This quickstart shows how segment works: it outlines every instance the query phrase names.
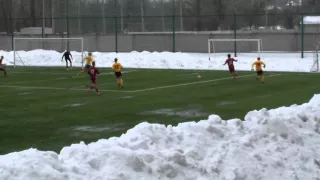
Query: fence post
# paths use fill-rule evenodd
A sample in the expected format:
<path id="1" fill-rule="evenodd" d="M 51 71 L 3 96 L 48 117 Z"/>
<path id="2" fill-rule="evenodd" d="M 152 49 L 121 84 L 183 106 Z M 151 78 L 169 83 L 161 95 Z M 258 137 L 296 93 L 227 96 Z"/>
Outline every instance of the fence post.
<path id="1" fill-rule="evenodd" d="M 237 39 L 237 22 L 236 15 L 237 14 L 233 13 L 234 21 L 233 25 L 234 23 L 234 39 L 236 39 Z M 234 43 L 234 56 L 237 57 L 237 41 L 235 40 Z"/>
<path id="2" fill-rule="evenodd" d="M 15 17 L 13 17 L 14 13 L 13 12 L 13 1 L 11 1 L 11 35 L 12 47 L 12 51 L 16 50 L 15 49 L 14 44 L 14 28 L 13 21 Z M 15 54 L 14 55 L 15 57 Z"/>
<path id="3" fill-rule="evenodd" d="M 45 32 L 45 4 L 44 0 L 42 0 L 42 38 L 44 38 L 45 34 L 44 36 Z M 44 46 L 43 42 L 42 45 Z"/>
<path id="4" fill-rule="evenodd" d="M 115 52 L 118 53 L 118 20 L 117 5 L 117 0 L 114 0 L 114 6 L 116 14 L 115 15 Z"/>
<path id="5" fill-rule="evenodd" d="M 118 53 L 118 24 L 117 19 L 118 19 L 116 15 L 115 20 L 115 52 Z"/>
<path id="6" fill-rule="evenodd" d="M 70 33 L 69 30 L 69 0 L 67 0 L 67 38 L 69 38 L 69 33 Z M 69 50 L 69 39 L 67 41 L 67 50 Z"/>
<path id="7" fill-rule="evenodd" d="M 175 52 L 175 42 L 176 44 L 175 39 L 176 28 L 175 25 L 175 0 L 172 0 L 173 4 L 173 14 L 172 19 L 173 27 L 173 31 L 172 34 L 173 32 L 172 36 L 173 42 L 173 47 L 172 51 Z"/>
<path id="8" fill-rule="evenodd" d="M 301 58 L 304 58 L 304 15 L 302 11 L 301 16 Z"/>

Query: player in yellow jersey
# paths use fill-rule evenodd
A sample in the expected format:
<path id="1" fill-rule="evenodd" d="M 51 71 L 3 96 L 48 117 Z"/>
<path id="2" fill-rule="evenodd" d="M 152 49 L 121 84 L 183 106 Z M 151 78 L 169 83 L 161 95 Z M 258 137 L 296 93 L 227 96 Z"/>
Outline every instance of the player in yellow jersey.
<path id="1" fill-rule="evenodd" d="M 117 58 L 115 58 L 114 62 L 115 62 L 112 66 L 112 70 L 115 74 L 117 81 L 118 87 L 124 88 L 123 87 L 123 82 L 122 75 L 121 71 L 122 73 L 122 68 L 123 68 L 121 64 L 119 63 Z"/>
<path id="2" fill-rule="evenodd" d="M 262 68 L 262 64 L 265 69 L 266 65 L 263 61 L 262 62 L 259 56 L 256 61 L 252 64 L 252 70 L 254 70 L 254 65 L 257 73 L 257 79 L 260 78 L 260 82 L 263 83 L 264 83 L 264 73 Z"/>
<path id="3" fill-rule="evenodd" d="M 92 54 L 93 53 L 89 52 L 87 57 L 82 61 L 82 63 L 86 62 L 85 67 L 85 68 L 81 70 L 78 74 L 79 75 L 85 72 L 87 72 L 88 73 L 92 63 L 94 60 L 92 56 Z"/>

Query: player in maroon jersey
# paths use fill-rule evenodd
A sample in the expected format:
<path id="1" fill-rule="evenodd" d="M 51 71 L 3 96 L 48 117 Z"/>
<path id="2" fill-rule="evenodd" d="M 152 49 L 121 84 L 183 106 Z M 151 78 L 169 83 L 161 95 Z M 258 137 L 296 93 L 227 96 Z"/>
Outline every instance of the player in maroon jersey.
<path id="1" fill-rule="evenodd" d="M 235 73 L 234 62 L 236 62 L 238 61 L 233 58 L 232 59 L 230 54 L 228 54 L 228 58 L 223 65 L 224 65 L 228 64 L 229 70 L 232 75 L 234 79 L 237 79 L 237 74 Z"/>
<path id="2" fill-rule="evenodd" d="M 91 82 L 91 86 L 89 87 L 88 92 L 90 95 L 91 90 L 94 88 L 99 96 L 100 94 L 100 93 L 97 87 L 97 75 L 99 74 L 99 70 L 95 67 L 95 63 L 93 60 L 92 65 L 89 70 L 88 72 L 90 75 Z"/>
<path id="3" fill-rule="evenodd" d="M 1 56 L 0 61 L 0 71 L 3 71 L 4 72 L 4 76 L 7 76 L 7 72 L 6 71 L 4 63 L 3 65 L 4 56 Z"/>

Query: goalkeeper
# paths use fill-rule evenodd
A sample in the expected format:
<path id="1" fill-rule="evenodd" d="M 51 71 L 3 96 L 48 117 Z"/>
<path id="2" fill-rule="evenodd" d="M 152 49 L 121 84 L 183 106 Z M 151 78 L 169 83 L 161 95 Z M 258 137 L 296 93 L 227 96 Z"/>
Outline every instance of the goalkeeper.
<path id="1" fill-rule="evenodd" d="M 68 50 L 63 54 L 62 58 L 62 62 L 64 57 L 65 58 L 66 64 L 66 69 L 69 70 L 68 63 L 69 60 L 70 64 L 70 69 L 72 69 L 72 63 L 71 58 L 73 61 L 73 58 L 69 50 Z"/>

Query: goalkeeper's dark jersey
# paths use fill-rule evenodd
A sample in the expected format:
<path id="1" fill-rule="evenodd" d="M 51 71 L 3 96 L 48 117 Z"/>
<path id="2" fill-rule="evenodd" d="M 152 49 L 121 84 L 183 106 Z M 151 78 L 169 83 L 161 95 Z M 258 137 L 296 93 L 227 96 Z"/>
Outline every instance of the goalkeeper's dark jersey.
<path id="1" fill-rule="evenodd" d="M 67 51 L 63 54 L 62 58 L 64 58 L 70 60 L 71 58 L 69 57 L 72 57 L 71 53 L 68 51 Z"/>

